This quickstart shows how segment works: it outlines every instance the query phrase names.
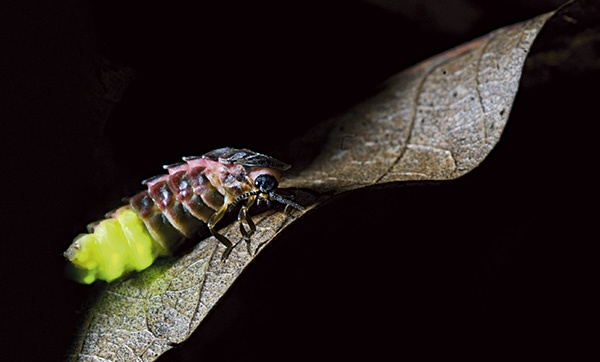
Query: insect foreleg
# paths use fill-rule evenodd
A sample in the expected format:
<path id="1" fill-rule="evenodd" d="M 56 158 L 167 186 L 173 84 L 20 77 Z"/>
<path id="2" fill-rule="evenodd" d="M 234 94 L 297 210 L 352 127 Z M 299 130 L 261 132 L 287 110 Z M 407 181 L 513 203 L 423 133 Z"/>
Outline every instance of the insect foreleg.
<path id="1" fill-rule="evenodd" d="M 227 259 L 234 247 L 231 241 L 221 234 L 217 232 L 214 228 L 216 224 L 220 221 L 228 209 L 227 205 L 224 205 L 212 215 L 207 224 L 207 226 L 211 234 L 220 242 L 226 246 L 226 250 L 224 251 L 221 259 L 224 263 Z"/>
<path id="2" fill-rule="evenodd" d="M 240 231 L 243 236 L 247 246 L 248 253 L 251 254 L 251 242 L 250 238 L 256 230 L 256 226 L 252 220 L 248 215 L 248 210 L 254 203 L 256 199 L 256 195 L 248 199 L 247 203 L 240 208 L 238 215 L 238 219 L 239 223 Z M 245 228 L 244 223 L 248 225 L 249 230 Z"/>

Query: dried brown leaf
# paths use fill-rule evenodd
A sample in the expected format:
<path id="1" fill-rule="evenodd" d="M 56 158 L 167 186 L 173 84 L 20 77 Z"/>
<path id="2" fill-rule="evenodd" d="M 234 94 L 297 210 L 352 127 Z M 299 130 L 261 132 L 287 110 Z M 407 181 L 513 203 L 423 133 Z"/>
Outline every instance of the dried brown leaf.
<path id="1" fill-rule="evenodd" d="M 374 97 L 327 125 L 330 130 L 321 152 L 309 166 L 298 174 L 285 180 L 285 186 L 310 188 L 322 191 L 340 191 L 389 182 L 412 180 L 444 180 L 457 178 L 472 170 L 482 162 L 499 140 L 509 115 L 518 87 L 523 64 L 533 40 L 550 15 L 547 14 L 528 21 L 501 29 L 435 57 L 395 76 L 386 82 L 384 89 Z"/>
<path id="2" fill-rule="evenodd" d="M 380 93 L 341 117 L 328 122 L 298 144 L 319 136 L 326 139 L 318 156 L 297 173 L 286 179 L 281 186 L 315 190 L 315 194 L 298 190 L 298 202 L 309 207 L 302 213 L 294 212 L 294 217 L 300 217 L 333 194 L 361 187 L 407 180 L 443 180 L 457 178 L 472 170 L 482 162 L 499 140 L 507 120 L 519 83 L 521 71 L 530 46 L 545 22 L 552 15 L 548 14 L 502 29 L 422 63 L 390 79 Z M 270 210 L 255 217 L 257 232 L 253 237 L 253 256 L 242 246 L 236 247 L 225 264 L 220 261 L 223 247 L 212 237 L 200 242 L 185 255 L 162 260 L 144 272 L 106 286 L 91 309 L 71 361 L 153 361 L 166 351 L 189 338 L 205 317 L 259 251 L 279 234 L 294 218 L 279 210 Z M 232 240 L 242 239 L 236 222 L 221 231 Z"/>

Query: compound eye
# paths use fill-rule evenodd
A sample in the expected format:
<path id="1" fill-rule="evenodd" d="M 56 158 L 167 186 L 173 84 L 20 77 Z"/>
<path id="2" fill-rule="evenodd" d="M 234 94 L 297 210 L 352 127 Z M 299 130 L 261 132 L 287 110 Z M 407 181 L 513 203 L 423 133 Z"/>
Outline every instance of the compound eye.
<path id="1" fill-rule="evenodd" d="M 259 175 L 255 180 L 254 182 L 256 187 L 260 190 L 261 193 L 269 193 L 274 190 L 278 187 L 278 182 L 276 178 L 274 176 L 270 175 Z"/>

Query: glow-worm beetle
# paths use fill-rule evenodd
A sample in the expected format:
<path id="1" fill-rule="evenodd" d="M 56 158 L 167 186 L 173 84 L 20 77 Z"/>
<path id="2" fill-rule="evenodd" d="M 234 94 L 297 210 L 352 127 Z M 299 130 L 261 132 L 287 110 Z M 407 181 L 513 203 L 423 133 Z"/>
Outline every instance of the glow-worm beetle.
<path id="1" fill-rule="evenodd" d="M 180 244 L 183 239 L 195 237 L 204 224 L 213 236 L 226 246 L 221 260 L 226 260 L 235 245 L 226 237 L 215 230 L 215 226 L 229 210 L 242 202 L 238 215 L 241 232 L 249 246 L 255 226 L 248 214 L 248 209 L 255 203 L 275 201 L 302 211 L 302 206 L 275 193 L 281 176 L 290 166 L 272 157 L 245 149 L 225 148 L 215 149 L 201 156 L 183 157 L 184 162 L 164 167 L 169 173 L 143 181 L 147 189 L 130 198 L 128 204 L 116 210 L 106 219 L 93 224 L 87 229 L 90 233 L 77 236 L 64 255 L 75 267 L 75 279 L 82 283 L 89 284 L 97 280 L 112 281 L 131 271 L 139 271 L 147 268 L 160 256 L 170 255 Z"/>

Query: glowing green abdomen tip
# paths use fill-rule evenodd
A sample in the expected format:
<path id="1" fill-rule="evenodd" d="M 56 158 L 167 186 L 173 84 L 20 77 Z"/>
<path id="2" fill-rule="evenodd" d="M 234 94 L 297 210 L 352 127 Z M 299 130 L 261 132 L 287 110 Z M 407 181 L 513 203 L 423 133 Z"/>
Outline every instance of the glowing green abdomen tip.
<path id="1" fill-rule="evenodd" d="M 64 254 L 75 266 L 73 278 L 82 283 L 90 284 L 97 280 L 103 280 L 110 282 L 131 271 L 140 271 L 150 266 L 155 260 L 159 254 L 155 242 L 148 232 L 143 222 L 134 211 L 126 207 L 118 210 L 113 218 L 101 221 L 95 228 L 93 234 L 83 234 L 77 238 Z"/>

